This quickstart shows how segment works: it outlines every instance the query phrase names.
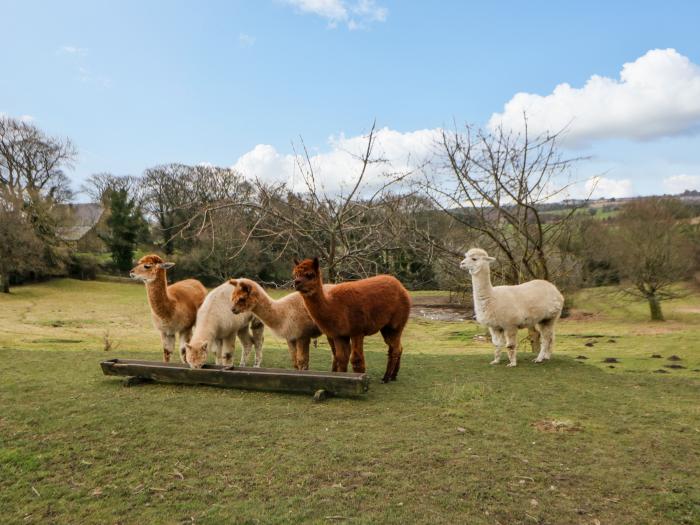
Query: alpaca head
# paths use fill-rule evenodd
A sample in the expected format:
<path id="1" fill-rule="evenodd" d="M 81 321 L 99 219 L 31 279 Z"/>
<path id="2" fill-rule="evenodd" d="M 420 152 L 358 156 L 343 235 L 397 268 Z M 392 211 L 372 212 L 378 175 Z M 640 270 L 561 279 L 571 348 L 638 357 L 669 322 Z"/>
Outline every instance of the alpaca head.
<path id="1" fill-rule="evenodd" d="M 135 267 L 130 270 L 130 277 L 133 279 L 140 280 L 146 283 L 151 283 L 157 278 L 159 273 L 173 267 L 176 263 L 169 262 L 165 262 L 162 258 L 154 254 L 144 256 L 140 259 Z"/>
<path id="2" fill-rule="evenodd" d="M 234 288 L 231 298 L 232 307 L 231 308 L 233 314 L 240 314 L 252 310 L 258 302 L 258 296 L 252 285 L 252 282 L 247 279 L 232 279 L 228 281 Z"/>
<path id="3" fill-rule="evenodd" d="M 313 259 L 306 259 L 300 262 L 296 259 L 294 260 L 295 266 L 293 270 L 294 289 L 302 294 L 312 294 L 316 289 L 321 278 L 321 271 L 318 256 Z"/>
<path id="4" fill-rule="evenodd" d="M 194 341 L 185 344 L 186 356 L 186 361 L 190 366 L 192 368 L 201 368 L 206 363 L 207 357 L 208 341 Z"/>
<path id="5" fill-rule="evenodd" d="M 484 269 L 489 270 L 489 263 L 493 262 L 497 259 L 489 256 L 485 250 L 477 248 L 473 248 L 465 253 L 465 257 L 460 264 L 460 268 L 463 269 L 468 270 L 471 275 L 475 275 Z"/>

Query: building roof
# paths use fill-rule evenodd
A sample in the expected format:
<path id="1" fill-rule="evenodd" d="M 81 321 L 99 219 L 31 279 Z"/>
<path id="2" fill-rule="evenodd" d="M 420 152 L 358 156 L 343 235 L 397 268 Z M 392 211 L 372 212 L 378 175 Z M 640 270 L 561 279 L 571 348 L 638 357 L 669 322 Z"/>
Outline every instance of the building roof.
<path id="1" fill-rule="evenodd" d="M 57 232 L 60 237 L 67 241 L 78 241 L 83 237 L 98 223 L 104 212 L 104 207 L 98 203 L 80 203 L 78 204 L 70 204 L 58 206 L 56 211 L 61 225 L 57 228 Z"/>

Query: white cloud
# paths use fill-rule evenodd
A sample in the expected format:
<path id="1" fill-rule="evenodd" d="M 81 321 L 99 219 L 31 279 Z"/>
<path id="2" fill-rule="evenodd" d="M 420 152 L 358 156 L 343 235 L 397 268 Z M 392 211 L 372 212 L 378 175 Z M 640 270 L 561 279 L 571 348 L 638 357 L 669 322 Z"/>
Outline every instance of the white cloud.
<path id="1" fill-rule="evenodd" d="M 350 30 L 360 29 L 373 22 L 384 22 L 388 15 L 388 9 L 378 5 L 375 0 L 358 0 L 353 2 L 346 0 L 284 0 L 284 2 L 297 8 L 300 12 L 314 14 L 327 20 L 329 27 L 334 28 L 340 23 L 345 23 Z"/>
<path id="2" fill-rule="evenodd" d="M 439 130 L 429 129 L 403 133 L 386 128 L 376 130 L 376 141 L 372 157 L 376 159 L 383 159 L 388 162 L 372 164 L 368 169 L 365 177 L 368 187 L 377 187 L 384 179 L 386 173 L 403 173 L 414 169 L 425 161 L 433 150 L 435 142 L 439 135 Z M 348 191 L 360 172 L 361 164 L 357 157 L 363 154 L 367 145 L 367 136 L 346 137 L 342 134 L 328 139 L 328 147 L 326 151 L 310 152 L 310 159 L 318 186 L 328 193 Z M 284 182 L 297 191 L 304 191 L 305 187 L 294 155 L 280 153 L 271 145 L 259 144 L 239 158 L 233 168 L 249 178 L 258 178 L 267 182 Z"/>
<path id="3" fill-rule="evenodd" d="M 256 38 L 252 36 L 245 33 L 239 33 L 238 40 L 239 40 L 239 44 L 244 47 L 250 47 L 254 45 L 256 41 Z"/>
<path id="4" fill-rule="evenodd" d="M 82 48 L 70 45 L 63 45 L 57 52 L 60 54 L 64 54 L 82 56 L 86 56 L 88 52 L 87 48 Z"/>
<path id="5" fill-rule="evenodd" d="M 673 49 L 655 49 L 648 52 L 633 62 L 624 64 L 618 79 L 594 75 L 579 89 L 565 83 L 557 85 L 551 94 L 544 96 L 524 92 L 518 93 L 506 104 L 502 113 L 494 113 L 489 120 L 489 125 L 492 129 L 501 123 L 507 128 L 522 132 L 523 126 L 523 113 L 527 114 L 529 132 L 535 134 L 547 132 L 556 132 L 568 127 L 568 131 L 564 140 L 571 145 L 582 145 L 594 139 L 609 138 L 620 138 L 643 140 L 698 131 L 700 127 L 700 67 Z"/>
<path id="6" fill-rule="evenodd" d="M 686 190 L 700 190 L 700 175 L 693 175 L 681 174 L 668 177 L 663 180 L 663 184 L 665 191 L 671 194 L 676 194 L 684 192 Z"/>
<path id="7" fill-rule="evenodd" d="M 589 178 L 585 183 L 585 197 L 589 196 L 594 199 L 603 198 L 619 198 L 630 197 L 634 195 L 633 186 L 631 179 L 614 179 L 597 176 Z"/>

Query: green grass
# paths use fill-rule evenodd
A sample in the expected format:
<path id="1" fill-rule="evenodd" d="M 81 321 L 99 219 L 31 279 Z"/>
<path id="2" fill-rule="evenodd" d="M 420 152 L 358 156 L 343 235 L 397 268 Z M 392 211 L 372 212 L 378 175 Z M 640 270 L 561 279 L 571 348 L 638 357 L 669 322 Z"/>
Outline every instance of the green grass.
<path id="1" fill-rule="evenodd" d="M 698 523 L 700 519 L 700 371 L 700 299 L 697 294 L 664 305 L 667 323 L 647 323 L 645 305 L 630 302 L 606 290 L 587 290 L 576 296 L 574 319 L 560 322 L 556 355 L 547 365 L 533 365 L 530 352 L 522 351 L 518 368 L 489 367 L 490 346 L 473 338 L 483 331 L 474 324 L 410 320 L 399 381 L 388 386 L 377 383 L 386 363 L 379 336 L 367 339 L 367 362 L 373 379 L 367 399 L 336 399 L 314 406 L 308 397 L 161 384 L 124 388 L 120 379 L 102 376 L 97 362 L 109 357 L 160 359 L 159 340 L 150 320 L 142 285 L 60 280 L 15 289 L 13 295 L 0 297 L 0 510 L 2 523 L 515 523 L 584 524 Z M 266 334 L 264 365 L 288 367 L 288 356 L 282 341 Z M 330 369 L 330 359 L 325 342 L 311 354 L 311 368 Z M 663 368 L 674 353 L 684 369 Z M 542 431 L 544 421 L 555 421 L 562 432 Z M 106 331 L 116 348 L 110 352 L 102 351 Z M 601 361 L 616 356 L 615 369 Z"/>

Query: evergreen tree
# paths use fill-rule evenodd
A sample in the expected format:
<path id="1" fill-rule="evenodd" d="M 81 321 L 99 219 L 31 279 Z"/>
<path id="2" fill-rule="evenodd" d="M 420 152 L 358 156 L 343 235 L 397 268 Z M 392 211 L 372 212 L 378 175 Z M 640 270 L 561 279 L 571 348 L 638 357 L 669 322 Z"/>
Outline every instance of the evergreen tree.
<path id="1" fill-rule="evenodd" d="M 138 240 L 146 226 L 140 209 L 134 199 L 130 199 L 125 188 L 110 192 L 108 197 L 110 209 L 110 215 L 106 222 L 109 229 L 109 235 L 101 237 L 110 250 L 113 262 L 120 271 L 128 271 L 132 266 L 135 247 Z"/>

